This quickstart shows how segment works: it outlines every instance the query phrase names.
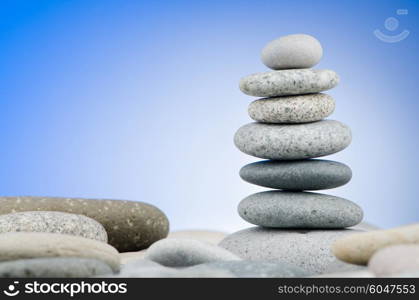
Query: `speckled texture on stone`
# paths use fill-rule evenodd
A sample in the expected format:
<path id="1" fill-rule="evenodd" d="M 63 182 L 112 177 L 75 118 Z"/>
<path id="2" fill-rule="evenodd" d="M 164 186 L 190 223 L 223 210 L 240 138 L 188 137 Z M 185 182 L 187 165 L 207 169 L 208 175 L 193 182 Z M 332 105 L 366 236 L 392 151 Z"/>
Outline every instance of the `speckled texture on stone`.
<path id="1" fill-rule="evenodd" d="M 371 272 L 380 277 L 392 276 L 408 272 L 412 272 L 419 271 L 419 244 L 401 244 L 383 248 L 374 253 L 374 254 L 368 262 L 368 266 Z"/>
<path id="2" fill-rule="evenodd" d="M 332 243 L 337 239 L 343 236 L 353 234 L 360 231 L 346 229 L 342 230 L 295 230 L 271 229 L 260 227 L 253 227 L 239 231 L 228 236 L 219 245 L 244 259 L 256 261 L 272 261 L 283 262 L 300 267 L 313 274 L 317 274 L 350 271 L 359 269 L 359 267 L 341 262 L 335 258 L 330 249 Z"/>
<path id="3" fill-rule="evenodd" d="M 197 269 L 193 267 L 181 268 L 171 268 L 163 266 L 155 262 L 148 260 L 140 260 L 124 265 L 121 270 L 121 271 L 118 275 L 108 276 L 111 277 L 119 277 L 126 278 L 124 277 L 143 278 L 230 278 L 235 277 L 231 272 L 210 266 Z"/>
<path id="4" fill-rule="evenodd" d="M 232 273 L 236 276 L 240 278 L 281 278 L 300 277 L 304 277 L 309 275 L 309 273 L 303 269 L 299 267 L 291 265 L 287 263 L 278 262 L 256 261 L 224 261 L 220 262 L 215 262 L 202 264 L 191 267 L 196 270 L 200 270 L 202 268 L 206 268 L 210 267 L 228 271 Z"/>
<path id="5" fill-rule="evenodd" d="M 331 120 L 324 120 L 316 122 L 304 124 L 285 125 L 273 124 L 251 123 L 245 125 L 238 129 L 234 137 L 234 143 L 239 150 L 245 153 L 256 157 L 277 160 L 293 160 L 320 157 L 332 154 L 340 151 L 347 147 L 351 141 L 351 131 L 347 126 L 337 121 Z"/>
<path id="6" fill-rule="evenodd" d="M 286 70 L 257 73 L 241 78 L 239 86 L 241 91 L 248 95 L 260 97 L 272 97 L 316 93 L 331 89 L 337 85 L 339 81 L 339 76 L 333 71 L 327 70 L 298 69 L 300 70 Z"/>
<path id="7" fill-rule="evenodd" d="M 319 93 L 317 94 L 311 94 L 295 96 L 288 96 L 258 99 L 249 104 L 248 110 L 249 116 L 256 121 L 266 123 L 304 123 L 322 120 L 331 114 L 335 108 L 335 102 L 333 98 L 326 94 Z"/>
<path id="8" fill-rule="evenodd" d="M 341 186 L 349 182 L 352 176 L 351 168 L 342 163 L 333 161 L 309 159 L 310 160 L 280 161 L 275 161 L 271 160 L 265 161 L 261 161 L 249 164 L 241 168 L 240 173 L 240 177 L 247 182 L 270 188 L 289 190 L 314 190 L 329 189 Z"/>
<path id="9" fill-rule="evenodd" d="M 333 228 L 343 228 L 356 225 L 361 222 L 363 215 L 362 209 L 354 203 L 348 200 L 334 196 L 316 193 L 304 192 L 274 191 L 265 191 L 250 195 L 240 202 L 238 208 L 239 215 L 245 220 L 252 224 L 266 227 L 281 228 L 316 228 L 320 229 Z"/>
<path id="10" fill-rule="evenodd" d="M 74 258 L 36 258 L 32 259 L 24 259 L 0 263 L 0 278 L 79 278 L 97 276 L 108 275 L 113 273 L 112 269 L 105 263 L 96 259 Z"/>
<path id="11" fill-rule="evenodd" d="M 190 239 L 163 239 L 153 244 L 147 251 L 144 258 L 150 260 L 154 261 L 165 266 L 172 267 L 184 267 L 213 261 L 234 260 L 241 260 L 237 256 L 222 248 L 211 244 Z"/>
<path id="12" fill-rule="evenodd" d="M 154 206 L 146 203 L 140 202 L 121 200 L 95 199 L 69 198 L 49 197 L 0 197 L 0 214 L 27 211 L 57 211 L 84 215 L 97 221 L 103 225 L 107 232 L 109 243 L 121 252 L 136 251 L 146 248 L 154 242 L 167 236 L 169 229 L 169 223 L 167 218 L 163 212 Z"/>
<path id="13" fill-rule="evenodd" d="M 268 67 L 275 70 L 284 69 L 305 68 L 309 68 L 317 64 L 321 59 L 323 52 L 322 46 L 318 40 L 311 36 L 306 34 L 293 34 L 291 35 L 283 36 L 268 43 L 262 51 L 261 58 L 263 63 Z"/>
<path id="14" fill-rule="evenodd" d="M 97 240 L 107 243 L 107 234 L 103 226 L 96 221 L 88 217 L 81 215 L 60 212 L 42 211 L 34 211 L 32 212 L 23 212 L 0 215 L 0 233 L 11 232 L 41 232 L 67 234 L 74 235 Z"/>
<path id="15" fill-rule="evenodd" d="M 350 263 L 362 265 L 366 265 L 373 254 L 380 249 L 389 246 L 399 244 L 419 244 L 419 224 L 413 224 L 411 225 L 385 230 L 377 230 L 344 237 L 336 241 L 332 247 L 334 255 L 341 260 Z"/>
<path id="16" fill-rule="evenodd" d="M 119 254 L 115 248 L 105 243 L 95 240 L 72 235 L 52 233 L 26 232 L 11 232 L 0 234 L 0 261 L 9 261 L 22 259 L 56 257 L 74 257 L 96 259 L 105 262 L 115 271 L 119 270 L 120 264 Z"/>

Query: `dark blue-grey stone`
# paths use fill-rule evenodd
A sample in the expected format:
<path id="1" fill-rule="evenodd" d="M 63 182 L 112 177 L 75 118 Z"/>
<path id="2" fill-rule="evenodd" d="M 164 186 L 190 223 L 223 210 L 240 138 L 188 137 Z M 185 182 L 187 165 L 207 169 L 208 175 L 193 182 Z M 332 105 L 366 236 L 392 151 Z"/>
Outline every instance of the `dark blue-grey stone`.
<path id="1" fill-rule="evenodd" d="M 240 171 L 240 177 L 247 182 L 270 188 L 289 190 L 314 190 L 329 189 L 341 186 L 349 182 L 352 176 L 351 170 L 347 165 L 337 162 L 325 160 L 320 160 L 308 159 L 310 160 L 284 161 L 262 161 L 249 164 L 243 167 Z"/>
<path id="2" fill-rule="evenodd" d="M 238 212 L 243 219 L 253 224 L 266 227 L 279 228 L 342 228 L 356 225 L 361 222 L 363 215 L 362 209 L 356 204 L 348 200 L 334 196 L 316 193 L 302 192 L 272 191 L 266 191 L 250 195 L 241 201 L 238 207 Z"/>

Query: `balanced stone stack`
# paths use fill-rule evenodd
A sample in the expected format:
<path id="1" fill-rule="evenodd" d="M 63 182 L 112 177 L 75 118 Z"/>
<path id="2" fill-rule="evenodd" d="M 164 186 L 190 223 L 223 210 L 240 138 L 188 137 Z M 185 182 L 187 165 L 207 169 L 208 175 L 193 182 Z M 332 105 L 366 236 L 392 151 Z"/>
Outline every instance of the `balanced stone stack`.
<path id="1" fill-rule="evenodd" d="M 298 265 L 314 273 L 322 273 L 340 267 L 330 250 L 331 243 L 342 235 L 355 231 L 343 229 L 360 223 L 363 215 L 362 209 L 354 203 L 339 197 L 306 191 L 329 189 L 344 185 L 351 179 L 352 173 L 350 168 L 344 164 L 333 161 L 314 159 L 341 151 L 351 143 L 351 132 L 349 127 L 336 120 L 323 120 L 334 111 L 335 101 L 331 96 L 320 92 L 334 88 L 339 83 L 339 77 L 334 71 L 309 69 L 319 62 L 323 52 L 320 43 L 312 36 L 301 34 L 282 37 L 269 43 L 262 51 L 262 62 L 274 71 L 253 74 L 241 79 L 240 88 L 245 94 L 264 98 L 253 101 L 248 108 L 249 115 L 255 122 L 242 126 L 236 133 L 234 139 L 235 145 L 244 153 L 268 160 L 252 163 L 243 167 L 240 171 L 241 178 L 248 182 L 275 190 L 261 192 L 249 196 L 240 202 L 238 209 L 240 216 L 245 220 L 260 227 L 247 229 L 231 235 L 222 241 L 220 245 L 244 258 L 254 260 L 280 260 Z"/>

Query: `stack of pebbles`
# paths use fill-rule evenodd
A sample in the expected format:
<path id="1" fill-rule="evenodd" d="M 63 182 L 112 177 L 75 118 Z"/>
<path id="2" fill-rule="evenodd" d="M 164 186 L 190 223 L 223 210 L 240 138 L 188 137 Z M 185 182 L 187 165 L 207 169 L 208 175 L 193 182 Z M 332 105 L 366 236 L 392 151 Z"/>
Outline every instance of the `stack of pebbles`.
<path id="1" fill-rule="evenodd" d="M 120 252 L 137 251 L 147 248 L 154 242 L 167 236 L 169 227 L 167 218 L 162 211 L 155 207 L 146 203 L 120 200 L 45 197 L 0 197 L 0 278 L 11 277 L 85 277 L 109 275 L 119 272 L 120 266 Z"/>
<path id="2" fill-rule="evenodd" d="M 298 265 L 314 273 L 329 271 L 335 260 L 330 250 L 330 243 L 341 235 L 346 234 L 346 230 L 337 230 L 358 224 L 362 219 L 363 213 L 361 208 L 353 202 L 338 197 L 305 191 L 329 189 L 344 185 L 351 179 L 352 173 L 350 168 L 342 163 L 314 158 L 328 155 L 341 151 L 351 143 L 351 130 L 345 125 L 335 120 L 322 120 L 334 112 L 335 102 L 332 97 L 321 92 L 335 87 L 340 79 L 334 71 L 308 69 L 319 62 L 323 52 L 320 44 L 312 35 L 296 34 L 282 37 L 269 43 L 262 51 L 262 62 L 274 71 L 253 74 L 243 78 L 240 82 L 240 91 L 252 96 L 265 97 L 251 103 L 248 110 L 250 117 L 256 121 L 241 127 L 236 133 L 234 139 L 235 145 L 244 153 L 269 160 L 252 163 L 243 167 L 240 171 L 240 176 L 247 182 L 276 190 L 257 193 L 249 196 L 240 202 L 238 209 L 240 216 L 245 220 L 260 227 L 247 229 L 234 234 L 222 241 L 220 245 L 244 258 L 254 260 L 281 260 Z"/>

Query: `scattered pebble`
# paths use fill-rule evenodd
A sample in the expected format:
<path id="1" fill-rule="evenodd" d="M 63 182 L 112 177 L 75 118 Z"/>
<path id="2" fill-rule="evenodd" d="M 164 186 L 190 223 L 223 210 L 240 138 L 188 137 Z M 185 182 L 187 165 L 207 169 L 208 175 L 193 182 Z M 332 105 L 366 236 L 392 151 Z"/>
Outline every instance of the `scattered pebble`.
<path id="1" fill-rule="evenodd" d="M 107 243 L 108 240 L 106 231 L 102 225 L 96 221 L 88 217 L 81 215 L 60 212 L 46 211 L 30 211 L 26 212 L 23 212 L 0 215 L 0 233 L 11 232 L 38 232 L 53 233 L 68 234 L 98 240 Z"/>
<path id="2" fill-rule="evenodd" d="M 82 258 L 65 257 L 54 258 L 43 258 L 23 259 L 5 262 L 0 262 L 0 278 L 77 278 L 99 276 L 108 275 L 113 273 L 112 269 L 104 262 L 99 260 Z"/>
<path id="3" fill-rule="evenodd" d="M 104 262 L 110 266 L 114 271 L 118 271 L 120 266 L 119 254 L 115 248 L 105 243 L 95 240 L 71 235 L 51 233 L 27 232 L 10 232 L 0 234 L 0 262 L 24 259 L 37 258 L 68 257 L 72 257 L 96 259 Z"/>
<path id="4" fill-rule="evenodd" d="M 107 231 L 109 243 L 121 252 L 136 251 L 144 249 L 156 241 L 167 236 L 169 228 L 169 223 L 167 218 L 163 212 L 154 206 L 146 203 L 140 202 L 121 200 L 95 199 L 69 198 L 49 197 L 0 197 L 0 215 L 14 212 L 33 211 L 56 211 L 84 215 L 93 219 L 102 224 Z"/>
<path id="5" fill-rule="evenodd" d="M 333 253 L 341 260 L 350 263 L 362 265 L 366 265 L 373 254 L 380 249 L 388 246 L 400 244 L 415 244 L 419 243 L 419 224 L 410 225 L 386 230 L 378 230 L 356 234 L 344 237 L 336 241 L 333 246 Z"/>
<path id="6" fill-rule="evenodd" d="M 154 261 L 165 266 L 174 267 L 183 267 L 215 261 L 230 260 L 240 260 L 240 258 L 228 251 L 215 245 L 190 239 L 164 239 L 157 242 L 148 248 L 144 258 L 150 260 Z"/>

